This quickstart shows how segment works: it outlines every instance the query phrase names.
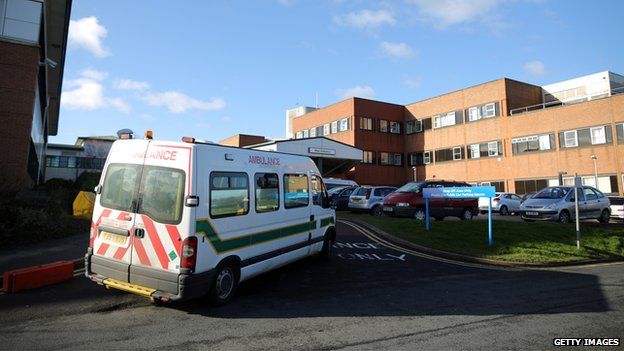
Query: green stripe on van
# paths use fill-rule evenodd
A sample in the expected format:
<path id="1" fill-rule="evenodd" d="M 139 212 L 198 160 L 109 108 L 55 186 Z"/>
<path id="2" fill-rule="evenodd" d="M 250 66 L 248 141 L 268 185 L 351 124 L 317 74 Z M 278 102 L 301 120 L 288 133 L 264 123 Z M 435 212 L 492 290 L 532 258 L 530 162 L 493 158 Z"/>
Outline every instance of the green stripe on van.
<path id="1" fill-rule="evenodd" d="M 255 233 L 253 233 L 243 236 L 222 240 L 208 219 L 201 219 L 196 221 L 196 233 L 203 235 L 207 238 L 217 254 L 267 242 L 309 231 L 317 228 L 317 221 L 312 221 Z M 320 228 L 336 223 L 333 217 L 328 217 L 320 220 Z"/>

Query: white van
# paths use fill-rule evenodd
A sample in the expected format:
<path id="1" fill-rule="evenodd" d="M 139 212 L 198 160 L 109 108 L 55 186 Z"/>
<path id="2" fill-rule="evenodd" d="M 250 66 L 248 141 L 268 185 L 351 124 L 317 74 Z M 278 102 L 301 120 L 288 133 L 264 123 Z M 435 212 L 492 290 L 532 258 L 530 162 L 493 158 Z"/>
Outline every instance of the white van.
<path id="1" fill-rule="evenodd" d="M 336 236 L 335 213 L 330 207 L 328 196 L 319 172 L 313 161 L 305 156 L 237 148 L 197 142 L 192 138 L 185 137 L 181 143 L 150 140 L 118 140 L 113 143 L 98 185 L 88 251 L 85 258 L 86 276 L 99 284 L 149 297 L 154 301 L 170 301 L 193 298 L 207 295 L 214 304 L 223 304 L 233 299 L 239 282 L 315 253 L 327 259 Z"/>

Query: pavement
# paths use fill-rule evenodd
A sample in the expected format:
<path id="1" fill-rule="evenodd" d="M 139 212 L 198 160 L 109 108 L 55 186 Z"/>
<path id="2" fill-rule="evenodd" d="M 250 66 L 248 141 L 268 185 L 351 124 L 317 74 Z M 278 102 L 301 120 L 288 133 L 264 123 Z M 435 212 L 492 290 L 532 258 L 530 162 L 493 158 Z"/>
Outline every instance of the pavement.
<path id="1" fill-rule="evenodd" d="M 555 269 L 500 268 L 444 261 L 384 246 L 351 225 L 339 221 L 337 239 L 331 261 L 323 262 L 312 258 L 303 260 L 260 276 L 242 284 L 237 299 L 227 306 L 215 308 L 200 300 L 163 306 L 153 305 L 145 298 L 101 287 L 80 276 L 67 282 L 18 294 L 0 296 L 0 349 L 77 350 L 91 349 L 182 350 L 289 350 L 293 349 L 320 350 L 338 349 L 361 350 L 465 349 L 470 350 L 496 349 L 515 350 L 553 348 L 553 337 L 595 337 L 624 338 L 624 263 Z"/>

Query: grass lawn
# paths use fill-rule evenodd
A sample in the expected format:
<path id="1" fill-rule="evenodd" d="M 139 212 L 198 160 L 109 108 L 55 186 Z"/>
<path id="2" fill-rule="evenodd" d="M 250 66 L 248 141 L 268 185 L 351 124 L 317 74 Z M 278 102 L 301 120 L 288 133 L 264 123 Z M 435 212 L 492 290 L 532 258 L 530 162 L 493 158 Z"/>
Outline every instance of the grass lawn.
<path id="1" fill-rule="evenodd" d="M 493 247 L 487 246 L 487 221 L 431 221 L 431 231 L 426 233 L 424 224 L 410 218 L 374 217 L 368 214 L 356 214 L 345 212 L 338 212 L 338 218 L 350 218 L 362 220 L 394 236 L 423 246 L 482 258 L 529 263 L 547 263 L 581 261 L 602 258 L 624 257 L 624 226 L 620 224 L 604 226 L 597 223 L 581 223 L 581 250 L 576 250 L 575 224 L 564 225 L 556 223 L 534 223 L 499 221 L 493 221 Z"/>

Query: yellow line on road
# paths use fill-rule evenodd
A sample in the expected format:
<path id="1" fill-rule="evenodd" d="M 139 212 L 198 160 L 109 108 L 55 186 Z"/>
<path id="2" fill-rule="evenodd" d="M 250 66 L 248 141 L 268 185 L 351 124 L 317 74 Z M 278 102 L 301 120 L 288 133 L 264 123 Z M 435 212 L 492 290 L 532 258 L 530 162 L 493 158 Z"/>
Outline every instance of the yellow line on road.
<path id="1" fill-rule="evenodd" d="M 423 258 L 450 264 L 467 267 L 495 270 L 522 270 L 522 268 L 510 267 L 502 267 L 486 265 L 475 263 L 471 263 L 458 261 L 434 256 L 401 247 L 377 236 L 368 230 L 358 225 L 344 221 L 338 220 L 339 223 L 345 224 L 353 228 L 370 239 L 382 245 L 392 249 L 398 251 Z"/>

